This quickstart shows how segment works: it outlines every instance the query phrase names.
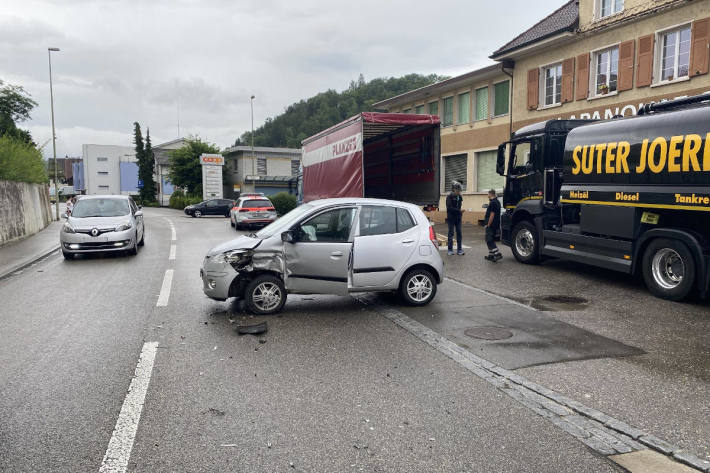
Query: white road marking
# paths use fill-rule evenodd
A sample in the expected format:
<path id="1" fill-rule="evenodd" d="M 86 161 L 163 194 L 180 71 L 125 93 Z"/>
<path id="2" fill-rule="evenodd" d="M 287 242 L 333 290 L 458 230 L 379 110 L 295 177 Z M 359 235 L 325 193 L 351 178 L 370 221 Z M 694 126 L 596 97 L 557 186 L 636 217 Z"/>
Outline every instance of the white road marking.
<path id="1" fill-rule="evenodd" d="M 172 241 L 176 241 L 176 232 L 175 227 L 171 225 L 171 239 Z"/>
<path id="2" fill-rule="evenodd" d="M 170 250 L 169 256 L 169 260 L 175 260 L 176 256 L 176 245 L 171 245 Z"/>
<path id="3" fill-rule="evenodd" d="M 150 380 L 157 350 L 158 342 L 146 342 L 143 346 L 136 368 L 118 418 L 99 471 L 101 473 L 122 473 L 126 471 L 132 449 Z"/>
<path id="4" fill-rule="evenodd" d="M 156 304 L 157 307 L 163 307 L 167 306 L 170 294 L 173 275 L 174 269 L 166 269 L 165 274 L 158 300 Z"/>

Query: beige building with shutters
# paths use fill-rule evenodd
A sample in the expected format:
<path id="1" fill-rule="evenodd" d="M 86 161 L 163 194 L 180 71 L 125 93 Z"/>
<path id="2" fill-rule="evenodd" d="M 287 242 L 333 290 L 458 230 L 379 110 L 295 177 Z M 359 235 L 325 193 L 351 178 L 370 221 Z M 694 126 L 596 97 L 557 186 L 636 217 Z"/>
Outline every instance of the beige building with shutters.
<path id="1" fill-rule="evenodd" d="M 484 215 L 483 203 L 487 202 L 487 192 L 491 187 L 501 191 L 505 180 L 494 171 L 498 144 L 507 140 L 510 134 L 510 115 L 511 71 L 498 64 L 486 67 L 373 104 L 375 109 L 395 113 L 414 113 L 439 115 L 441 119 L 441 196 L 439 204 L 440 212 L 430 214 L 435 221 L 443 222 L 445 217 L 445 200 L 454 179 L 463 185 L 464 222 L 475 223 Z"/>
<path id="2" fill-rule="evenodd" d="M 635 115 L 641 104 L 710 91 L 710 76 L 708 72 L 710 29 L 710 0 L 572 0 L 495 52 L 490 58 L 500 61 L 514 61 L 513 98 L 513 130 L 541 120 L 560 118 L 579 118 L 608 119 L 618 115 Z"/>

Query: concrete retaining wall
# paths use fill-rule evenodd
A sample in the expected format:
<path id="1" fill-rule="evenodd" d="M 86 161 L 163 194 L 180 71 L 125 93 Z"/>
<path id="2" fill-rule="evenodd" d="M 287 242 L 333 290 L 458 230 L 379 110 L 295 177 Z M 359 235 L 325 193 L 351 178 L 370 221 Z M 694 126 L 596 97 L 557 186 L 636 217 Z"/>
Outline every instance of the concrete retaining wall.
<path id="1" fill-rule="evenodd" d="M 34 184 L 10 181 L 0 180 L 0 246 L 8 243 L 34 234 L 45 228 L 52 220 L 50 200 L 47 186 L 43 184 Z"/>

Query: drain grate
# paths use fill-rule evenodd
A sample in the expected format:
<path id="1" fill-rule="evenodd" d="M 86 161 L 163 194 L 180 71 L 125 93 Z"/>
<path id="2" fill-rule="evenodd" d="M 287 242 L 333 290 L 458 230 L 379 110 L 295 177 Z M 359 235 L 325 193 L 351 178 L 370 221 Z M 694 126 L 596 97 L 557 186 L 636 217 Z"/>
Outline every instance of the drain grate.
<path id="1" fill-rule="evenodd" d="M 580 297 L 564 295 L 549 295 L 541 298 L 543 301 L 555 303 L 566 304 L 584 304 L 588 303 L 588 300 Z"/>
<path id="2" fill-rule="evenodd" d="M 480 327 L 472 327 L 465 330 L 464 334 L 472 338 L 488 340 L 500 340 L 510 338 L 513 336 L 512 331 L 501 327 L 489 326 L 484 326 Z"/>

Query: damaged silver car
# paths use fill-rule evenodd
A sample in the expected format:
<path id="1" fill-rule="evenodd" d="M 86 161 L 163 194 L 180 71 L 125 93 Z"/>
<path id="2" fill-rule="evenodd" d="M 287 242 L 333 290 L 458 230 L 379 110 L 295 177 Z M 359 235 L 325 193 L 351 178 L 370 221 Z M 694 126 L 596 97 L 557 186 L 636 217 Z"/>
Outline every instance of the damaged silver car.
<path id="1" fill-rule="evenodd" d="M 419 207 L 404 202 L 359 198 L 321 200 L 303 204 L 257 233 L 246 235 L 211 249 L 205 257 L 200 272 L 204 293 L 212 299 L 223 301 L 231 297 L 243 298 L 249 311 L 258 314 L 268 314 L 281 311 L 288 294 L 326 294 L 345 295 L 356 292 L 390 291 L 399 293 L 405 302 L 412 305 L 426 305 L 436 296 L 437 286 L 444 280 L 444 265 L 439 253 L 437 240 L 429 221 Z"/>

